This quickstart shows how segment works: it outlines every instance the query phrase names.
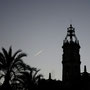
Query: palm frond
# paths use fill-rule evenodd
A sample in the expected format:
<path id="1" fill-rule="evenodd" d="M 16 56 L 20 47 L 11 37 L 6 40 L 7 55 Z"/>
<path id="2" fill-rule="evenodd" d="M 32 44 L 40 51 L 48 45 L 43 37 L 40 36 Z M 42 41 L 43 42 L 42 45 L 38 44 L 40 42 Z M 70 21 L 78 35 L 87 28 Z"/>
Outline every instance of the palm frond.
<path id="1" fill-rule="evenodd" d="M 25 53 L 21 53 L 16 57 L 16 61 L 17 60 L 23 57 L 27 56 L 27 54 Z"/>
<path id="2" fill-rule="evenodd" d="M 14 69 L 12 68 L 19 66 L 17 65 L 22 66 L 24 62 L 20 59 L 19 60 L 15 60 L 11 63 L 10 68 L 10 69 Z"/>
<path id="3" fill-rule="evenodd" d="M 15 77 L 12 81 L 12 82 L 15 81 L 13 82 L 18 81 L 21 83 L 25 84 L 24 79 L 23 81 L 23 77 L 20 77 L 19 76 Z"/>
<path id="4" fill-rule="evenodd" d="M 29 78 L 29 72 L 22 71 L 21 73 L 20 71 L 21 74 L 27 77 L 28 76 Z"/>
<path id="5" fill-rule="evenodd" d="M 5 59 L 4 55 L 0 52 L 0 58 L 4 60 Z"/>
<path id="6" fill-rule="evenodd" d="M 3 54 L 0 52 L 0 68 L 3 67 L 1 68 L 5 68 L 7 63 L 5 58 Z"/>
<path id="7" fill-rule="evenodd" d="M 34 75 L 33 78 L 35 78 L 37 74 L 40 70 L 39 68 L 38 70 L 36 70 Z"/>
<path id="8" fill-rule="evenodd" d="M 18 53 L 22 52 L 22 50 L 17 50 L 19 51 L 16 51 L 12 57 L 15 58 Z"/>
<path id="9" fill-rule="evenodd" d="M 6 59 L 8 59 L 8 54 L 7 50 L 6 50 L 3 48 L 2 47 L 3 54 Z"/>
<path id="10" fill-rule="evenodd" d="M 35 77 L 36 80 L 41 78 L 42 77 L 44 76 L 42 74 L 38 74 L 40 75 L 37 75 L 36 79 Z"/>
<path id="11" fill-rule="evenodd" d="M 0 79 L 6 75 L 1 74 L 3 75 L 0 76 Z"/>
<path id="12" fill-rule="evenodd" d="M 0 55 L 0 63 L 5 64 L 6 64 L 6 58 L 5 60 L 4 56 L 2 56 L 1 52 Z"/>
<path id="13" fill-rule="evenodd" d="M 24 68 L 26 69 L 24 70 L 30 71 L 28 72 L 34 71 L 37 69 L 35 68 L 25 64 Z"/>
<path id="14" fill-rule="evenodd" d="M 21 62 L 22 61 L 23 62 L 21 58 L 27 55 L 24 53 L 22 53 L 20 54 L 14 59 L 13 59 L 12 63 L 12 67 L 15 63 Z"/>
<path id="15" fill-rule="evenodd" d="M 5 69 L 6 69 L 6 65 L 0 62 L 0 70 Z"/>
<path id="16" fill-rule="evenodd" d="M 12 47 L 11 45 L 8 52 L 10 58 L 11 56 L 12 58 Z"/>
<path id="17" fill-rule="evenodd" d="M 21 64 L 24 63 L 22 59 L 17 59 L 19 60 L 14 60 L 13 64 L 17 64 L 17 66 L 20 62 Z"/>

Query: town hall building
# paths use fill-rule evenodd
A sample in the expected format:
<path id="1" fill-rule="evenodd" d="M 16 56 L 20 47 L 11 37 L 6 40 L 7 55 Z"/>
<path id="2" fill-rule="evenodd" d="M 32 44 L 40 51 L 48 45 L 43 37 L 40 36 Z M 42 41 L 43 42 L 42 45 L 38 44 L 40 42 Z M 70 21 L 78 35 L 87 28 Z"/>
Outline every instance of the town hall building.
<path id="1" fill-rule="evenodd" d="M 62 63 L 62 69 L 63 67 L 62 72 L 62 79 L 63 87 L 65 90 L 67 89 L 71 90 L 69 89 L 74 90 L 78 89 L 81 90 L 90 90 L 90 75 L 87 71 L 86 66 L 84 66 L 84 71 L 85 72 L 81 73 L 80 65 L 81 65 L 80 55 L 79 50 L 80 52 L 80 46 L 79 41 L 76 36 L 75 33 L 75 28 L 71 27 L 73 26 L 71 24 L 69 28 L 67 28 L 67 34 L 64 40 L 63 39 L 63 44 L 62 49 L 63 47 Z"/>
<path id="2" fill-rule="evenodd" d="M 64 40 L 63 41 L 62 50 L 63 48 L 62 63 L 62 81 L 58 81 L 54 80 L 51 79 L 51 75 L 49 72 L 49 79 L 47 80 L 41 80 L 40 88 L 42 85 L 42 88 L 51 89 L 49 90 L 56 88 L 54 89 L 61 90 L 90 90 L 90 73 L 87 72 L 86 66 L 84 66 L 84 71 L 85 72 L 81 73 L 80 65 L 81 66 L 80 52 L 80 46 L 79 41 L 76 36 L 75 31 L 75 27 L 74 29 L 71 23 L 68 29 L 67 27 L 67 34 Z"/>

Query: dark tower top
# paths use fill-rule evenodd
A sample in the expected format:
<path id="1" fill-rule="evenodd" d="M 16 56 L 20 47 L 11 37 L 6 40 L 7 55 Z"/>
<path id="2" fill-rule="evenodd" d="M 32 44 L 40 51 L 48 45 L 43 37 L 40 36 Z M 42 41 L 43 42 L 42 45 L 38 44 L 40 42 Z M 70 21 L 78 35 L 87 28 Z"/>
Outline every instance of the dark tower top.
<path id="1" fill-rule="evenodd" d="M 76 35 L 75 34 L 75 28 L 72 27 L 72 25 L 71 23 L 69 28 L 67 28 L 67 34 L 65 38 L 64 43 L 69 42 L 77 42 L 75 43 L 79 44 L 79 40 L 78 42 Z"/>
<path id="2" fill-rule="evenodd" d="M 67 28 L 67 34 L 63 42 L 63 47 L 62 45 L 63 51 L 62 62 L 63 66 L 63 70 L 62 74 L 63 72 L 62 79 L 63 77 L 63 82 L 64 82 L 72 84 L 79 80 L 80 78 L 80 62 L 81 64 L 80 59 L 79 49 L 80 49 L 79 41 L 76 36 L 75 33 L 75 28 L 71 27 L 73 26 L 71 24 L 69 28 Z"/>

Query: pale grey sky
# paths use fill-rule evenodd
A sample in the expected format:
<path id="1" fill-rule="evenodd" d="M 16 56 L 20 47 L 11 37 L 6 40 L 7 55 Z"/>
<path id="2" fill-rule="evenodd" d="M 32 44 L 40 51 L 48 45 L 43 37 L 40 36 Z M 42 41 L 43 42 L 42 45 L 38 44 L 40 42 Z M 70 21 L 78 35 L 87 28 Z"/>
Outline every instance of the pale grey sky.
<path id="1" fill-rule="evenodd" d="M 80 42 L 81 48 L 80 50 L 81 60 L 82 61 L 81 68 L 83 72 L 83 66 L 86 65 L 87 67 L 88 72 L 90 72 L 90 47 L 90 4 L 90 0 L 0 0 L 0 48 L 4 46 L 7 50 L 11 44 L 12 46 L 14 51 L 21 49 L 26 53 L 28 54 L 27 58 L 23 58 L 26 63 L 30 65 L 41 69 L 40 73 L 42 73 L 46 79 L 47 77 L 48 79 L 48 73 L 50 72 L 52 73 L 52 77 L 57 79 L 61 79 L 62 75 L 62 63 L 61 65 L 62 57 L 62 49 L 63 41 L 66 35 L 67 31 L 67 29 L 71 23 L 76 30 L 76 35 Z"/>

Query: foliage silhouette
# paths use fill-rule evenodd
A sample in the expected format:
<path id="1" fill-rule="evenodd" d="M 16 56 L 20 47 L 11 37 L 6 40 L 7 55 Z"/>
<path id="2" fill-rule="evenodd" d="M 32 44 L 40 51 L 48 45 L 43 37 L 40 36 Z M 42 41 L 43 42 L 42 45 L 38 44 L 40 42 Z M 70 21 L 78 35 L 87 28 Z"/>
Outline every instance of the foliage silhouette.
<path id="1" fill-rule="evenodd" d="M 38 82 L 39 81 L 42 76 L 43 78 L 43 75 L 42 74 L 38 74 L 39 71 L 41 71 L 36 68 L 31 67 L 28 65 L 26 65 L 26 69 L 25 70 L 20 72 L 20 74 L 16 76 L 16 78 L 19 82 L 20 80 L 20 84 L 21 82 L 22 84 L 25 89 L 26 90 L 32 90 L 37 88 Z"/>
<path id="2" fill-rule="evenodd" d="M 10 85 L 12 81 L 12 77 L 13 79 L 18 72 L 15 71 L 20 71 L 21 67 L 24 68 L 22 67 L 24 63 L 23 64 L 22 57 L 27 56 L 26 54 L 21 51 L 23 50 L 20 50 L 16 51 L 13 55 L 12 52 L 12 47 L 10 47 L 8 51 L 4 48 L 2 48 L 2 52 L 0 52 L 0 69 L 3 70 L 4 74 L 5 72 L 4 78 L 5 78 L 4 82 L 2 86 L 3 89 L 9 89 L 10 90 L 11 89 L 11 85 Z"/>

